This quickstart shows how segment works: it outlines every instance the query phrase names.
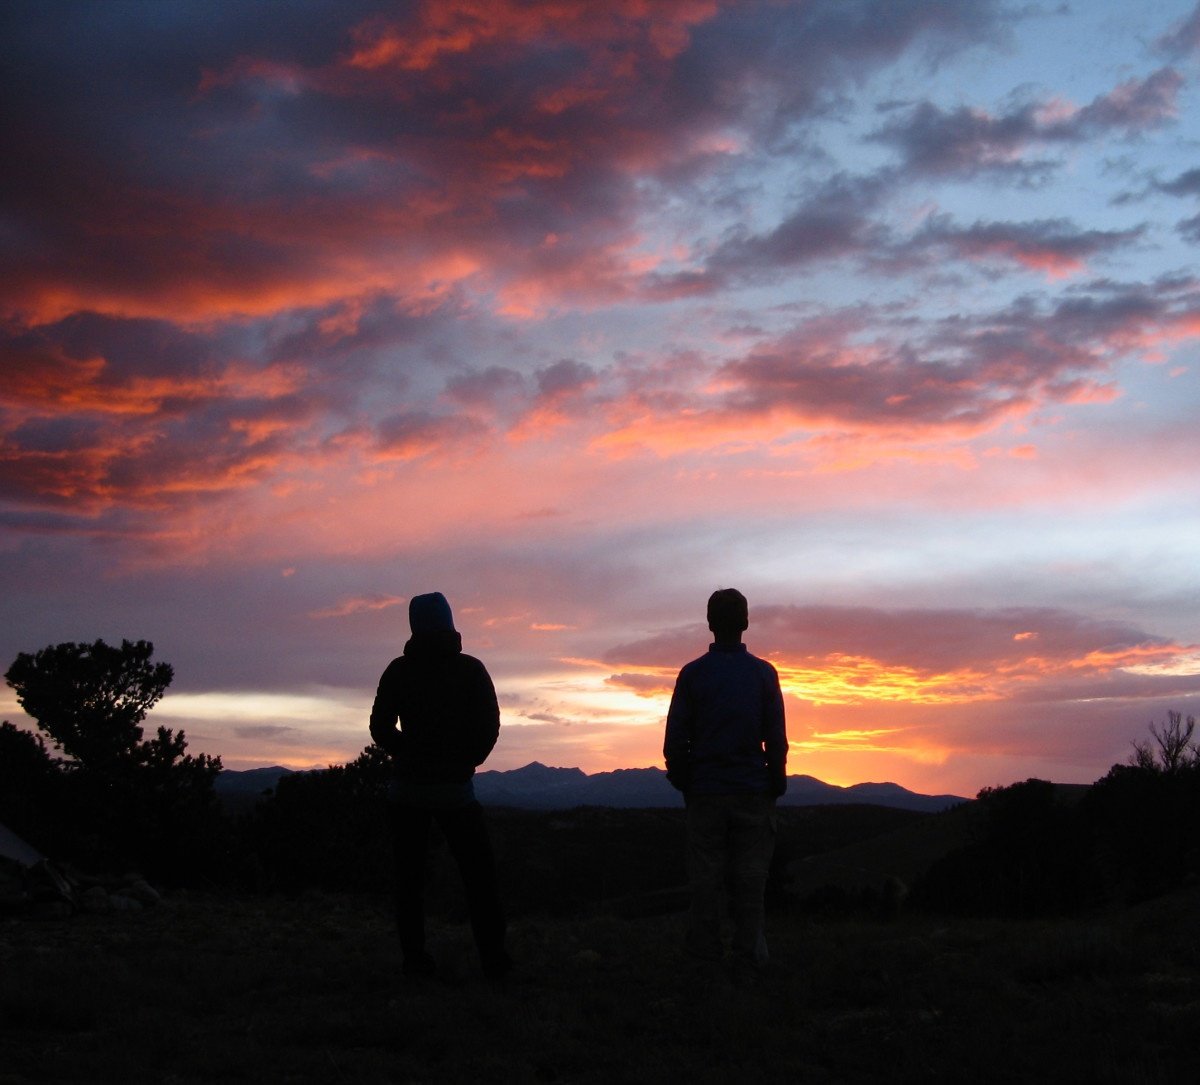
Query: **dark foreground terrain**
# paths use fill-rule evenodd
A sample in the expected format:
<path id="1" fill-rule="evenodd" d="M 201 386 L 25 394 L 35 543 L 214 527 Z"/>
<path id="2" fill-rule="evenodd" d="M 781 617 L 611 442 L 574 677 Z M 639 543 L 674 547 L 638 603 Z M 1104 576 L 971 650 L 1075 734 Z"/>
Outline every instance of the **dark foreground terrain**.
<path id="1" fill-rule="evenodd" d="M 383 897 L 309 892 L 295 898 L 176 894 L 148 911 L 35 920 L 23 915 L 0 920 L 0 1081 L 652 1082 L 799 1081 L 1021 1081 L 1160 1082 L 1192 1080 L 1200 1055 L 1200 936 L 1195 922 L 1200 892 L 1192 887 L 1167 898 L 1069 920 L 949 920 L 912 914 L 892 918 L 815 918 L 779 911 L 769 919 L 774 963 L 755 987 L 693 973 L 677 954 L 679 915 L 626 918 L 598 909 L 567 918 L 527 914 L 512 923 L 512 948 L 520 966 L 514 981 L 500 988 L 480 980 L 465 927 L 442 919 L 433 928 L 443 976 L 418 984 L 402 981 Z"/>

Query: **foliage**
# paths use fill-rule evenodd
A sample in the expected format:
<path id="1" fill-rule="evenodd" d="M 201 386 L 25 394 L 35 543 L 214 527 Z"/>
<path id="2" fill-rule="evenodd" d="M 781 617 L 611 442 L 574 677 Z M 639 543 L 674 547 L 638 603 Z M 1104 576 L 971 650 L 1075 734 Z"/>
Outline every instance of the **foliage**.
<path id="1" fill-rule="evenodd" d="M 56 834 L 47 832 L 46 818 L 53 817 L 61 802 L 61 781 L 57 763 L 50 755 L 41 737 L 5 721 L 0 726 L 0 821 L 36 846 L 44 848 L 46 840 Z"/>
<path id="2" fill-rule="evenodd" d="M 4 676 L 24 709 L 67 756 L 88 768 L 107 769 L 138 757 L 142 736 L 141 723 L 149 709 L 160 699 L 173 677 L 173 669 L 167 663 L 150 663 L 154 645 L 147 641 L 123 641 L 119 649 L 98 640 L 91 644 L 65 643 L 49 646 L 35 653 L 20 653 Z"/>
<path id="3" fill-rule="evenodd" d="M 238 875 L 263 887 L 296 891 L 307 886 L 357 890 L 384 890 L 390 883 L 385 800 L 390 776 L 390 759 L 380 747 L 369 744 L 354 761 L 322 770 L 289 774 L 281 778 L 274 793 L 241 821 L 240 832 L 244 854 Z"/>
<path id="4" fill-rule="evenodd" d="M 978 794 L 973 841 L 937 861 L 915 887 L 913 901 L 930 909 L 960 914 L 1026 916 L 1069 913 L 1095 898 L 1096 884 L 1086 829 L 1075 807 L 1058 795 L 1054 784 L 1036 778 L 1005 787 L 984 789 Z"/>
<path id="5" fill-rule="evenodd" d="M 1200 755 L 1192 739 L 1196 721 L 1172 710 L 1163 725 L 1149 724 L 1151 740 L 1135 744 L 1130 763 L 1115 765 L 1074 804 L 1049 783 L 1037 780 L 979 792 L 976 839 L 937 862 L 917 885 L 912 899 L 928 907 L 965 914 L 1037 915 L 1058 914 L 1103 901 L 1140 900 L 1173 890 L 1200 871 Z"/>
<path id="6" fill-rule="evenodd" d="M 1111 895 L 1121 899 L 1140 899 L 1172 889 L 1200 871 L 1200 763 L 1191 755 L 1176 756 L 1180 747 L 1170 740 L 1155 758 L 1137 757 L 1131 765 L 1116 765 L 1093 786 L 1085 802 L 1085 810 L 1093 829 L 1098 859 Z M 1181 737 L 1183 731 L 1172 732 L 1170 722 L 1166 730 L 1168 739 Z"/>
<path id="7" fill-rule="evenodd" d="M 159 726 L 153 738 L 144 741 L 142 723 L 149 709 L 160 699 L 174 675 L 169 664 L 152 662 L 153 646 L 149 641 L 123 641 L 118 649 L 98 640 L 90 644 L 62 643 L 31 653 L 20 653 L 5 676 L 22 706 L 65 757 L 50 757 L 43 740 L 6 725 L 0 736 L 0 753 L 13 764 L 0 773 L 24 774 L 25 817 L 18 817 L 32 843 L 51 855 L 94 868 L 135 865 L 168 881 L 189 881 L 222 848 L 223 830 L 214 802 L 213 783 L 221 768 L 220 758 L 188 754 L 185 734 Z"/>

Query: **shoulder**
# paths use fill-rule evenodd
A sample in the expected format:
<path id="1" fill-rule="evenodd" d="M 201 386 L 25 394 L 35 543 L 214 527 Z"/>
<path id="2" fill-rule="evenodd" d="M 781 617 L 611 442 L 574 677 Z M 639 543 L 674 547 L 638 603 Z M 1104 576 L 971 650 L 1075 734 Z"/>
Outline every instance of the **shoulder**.
<path id="1" fill-rule="evenodd" d="M 776 667 L 769 661 L 763 658 L 747 653 L 748 659 L 757 670 L 765 677 L 772 678 L 777 680 L 778 676 Z"/>
<path id="2" fill-rule="evenodd" d="M 383 679 L 395 676 L 405 668 L 405 656 L 400 656 L 395 658 L 388 664 L 383 673 Z"/>
<path id="3" fill-rule="evenodd" d="M 685 664 L 681 669 L 679 673 L 679 678 L 683 678 L 698 671 L 705 669 L 711 662 L 709 652 L 704 655 L 696 658 Z"/>
<path id="4" fill-rule="evenodd" d="M 457 661 L 460 668 L 465 671 L 488 678 L 490 681 L 490 676 L 484 663 L 476 657 L 463 653 L 456 656 Z"/>

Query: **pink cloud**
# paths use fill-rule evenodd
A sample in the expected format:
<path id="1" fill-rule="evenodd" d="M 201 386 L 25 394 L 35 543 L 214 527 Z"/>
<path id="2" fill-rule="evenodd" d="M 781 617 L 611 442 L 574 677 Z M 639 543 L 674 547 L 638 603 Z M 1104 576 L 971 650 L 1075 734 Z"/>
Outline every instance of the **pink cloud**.
<path id="1" fill-rule="evenodd" d="M 863 607 L 785 607 L 753 606 L 751 618 L 755 647 L 790 676 L 792 694 L 819 703 L 856 703 L 895 700 L 911 703 L 965 703 L 1025 697 L 1052 688 L 1057 696 L 1084 696 L 1119 680 L 1128 695 L 1135 689 L 1189 688 L 1198 681 L 1144 671 L 1150 664 L 1166 664 L 1191 658 L 1198 647 L 1153 636 L 1130 626 L 1102 622 L 1066 612 L 1033 608 L 987 611 L 965 610 L 915 610 L 885 611 Z M 690 627 L 611 650 L 605 658 L 616 664 L 638 663 L 660 667 L 679 666 L 705 638 Z"/>
<path id="2" fill-rule="evenodd" d="M 311 616 L 318 619 L 347 617 L 362 612 L 388 609 L 407 603 L 407 597 L 381 594 L 345 598 L 332 606 L 313 611 Z"/>

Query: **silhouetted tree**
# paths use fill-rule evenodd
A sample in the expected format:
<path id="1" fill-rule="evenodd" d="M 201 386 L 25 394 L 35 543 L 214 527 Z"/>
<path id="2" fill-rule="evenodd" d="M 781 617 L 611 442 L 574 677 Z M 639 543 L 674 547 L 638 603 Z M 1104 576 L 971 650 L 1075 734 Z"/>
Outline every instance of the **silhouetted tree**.
<path id="1" fill-rule="evenodd" d="M 1137 742 L 1129 764 L 1115 765 L 1090 790 L 1084 806 L 1093 834 L 1097 853 L 1113 896 L 1135 899 L 1156 895 L 1176 887 L 1190 873 L 1200 872 L 1200 840 L 1196 830 L 1200 822 L 1200 756 L 1192 739 L 1196 720 L 1171 710 L 1164 725 L 1149 724 L 1152 741 Z"/>
<path id="2" fill-rule="evenodd" d="M 160 699 L 173 677 L 173 668 L 167 663 L 150 663 L 154 645 L 147 641 L 123 641 L 119 649 L 98 640 L 91 644 L 65 643 L 49 646 L 35 653 L 20 653 L 4 676 L 24 709 L 67 756 L 90 768 L 104 768 L 134 757 L 142 738 L 141 723 L 149 709 Z"/>
<path id="3" fill-rule="evenodd" d="M 1185 721 L 1179 711 L 1168 711 L 1168 720 L 1161 728 L 1153 722 L 1147 725 L 1155 745 L 1147 741 L 1135 742 L 1131 764 L 1142 769 L 1172 774 L 1196 767 L 1200 760 L 1200 751 L 1192 740 L 1195 729 L 1195 718 L 1189 715 Z"/>
<path id="4" fill-rule="evenodd" d="M 213 783 L 221 768 L 220 758 L 187 754 L 185 733 L 159 727 L 154 738 L 143 740 L 142 720 L 168 687 L 174 672 L 169 664 L 153 662 L 151 642 L 123 640 L 119 649 L 99 640 L 91 644 L 61 643 L 33 653 L 20 653 L 5 675 L 22 706 L 65 757 L 50 758 L 39 738 L 39 749 L 61 779 L 57 794 L 42 797 L 48 804 L 42 815 L 73 827 L 68 854 L 78 861 L 99 865 L 134 862 L 173 880 L 185 875 L 216 834 Z M 28 743 L 6 734 L 5 741 L 27 762 L 37 761 Z"/>
<path id="5" fill-rule="evenodd" d="M 113 776 L 124 776 L 133 768 L 145 769 L 145 783 L 177 793 L 207 791 L 220 768 L 220 758 L 187 755 L 185 734 L 159 727 L 155 738 L 143 742 L 142 721 L 173 679 L 173 668 L 167 663 L 152 663 L 153 643 L 123 640 L 119 649 L 98 640 L 91 644 L 63 643 L 32 653 L 20 653 L 5 676 L 22 706 L 74 765 Z"/>
<path id="6" fill-rule="evenodd" d="M 914 888 L 913 901 L 934 910 L 963 914 L 1032 915 L 1065 913 L 1092 901 L 1097 887 L 1085 830 L 1077 810 L 1059 796 L 1054 784 L 1044 780 L 1031 779 L 1007 787 L 982 789 L 972 811 L 975 821 L 974 840 L 937 861 Z"/>
<path id="7" fill-rule="evenodd" d="M 291 891 L 314 885 L 330 889 L 380 890 L 387 887 L 390 871 L 385 813 L 390 771 L 388 755 L 376 745 L 368 745 L 353 762 L 316 771 L 292 773 L 279 779 L 274 795 L 262 802 L 243 823 L 243 834 L 255 868 L 262 869 L 261 879 L 268 885 Z"/>

